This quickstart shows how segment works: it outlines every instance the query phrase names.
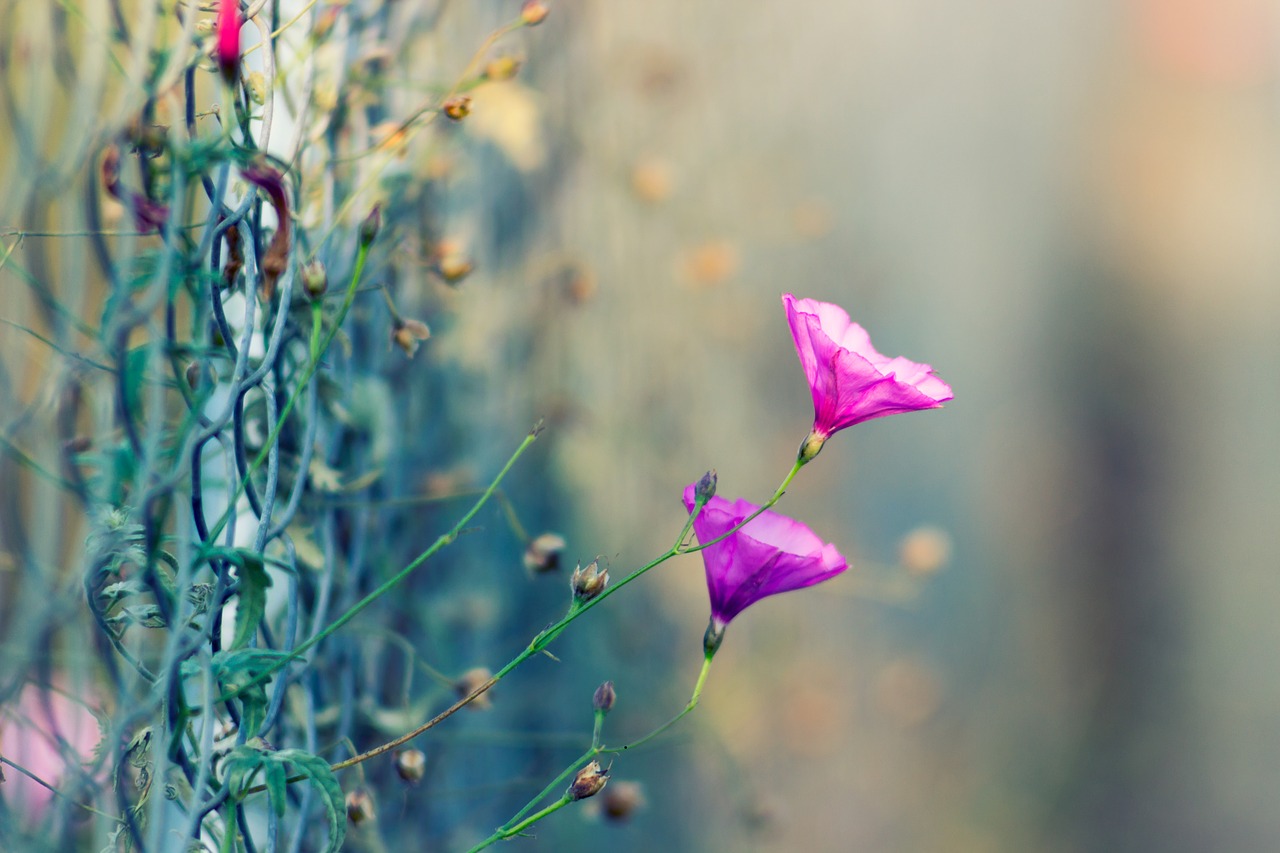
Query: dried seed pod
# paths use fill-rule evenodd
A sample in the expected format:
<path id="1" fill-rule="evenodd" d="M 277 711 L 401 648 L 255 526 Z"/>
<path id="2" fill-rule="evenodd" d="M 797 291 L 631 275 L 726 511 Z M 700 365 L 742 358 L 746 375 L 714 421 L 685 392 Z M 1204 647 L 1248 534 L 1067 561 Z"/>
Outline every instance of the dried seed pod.
<path id="1" fill-rule="evenodd" d="M 416 784 L 424 777 L 426 765 L 425 754 L 421 750 L 414 748 L 397 751 L 394 758 L 395 768 L 401 779 L 410 784 Z"/>
<path id="2" fill-rule="evenodd" d="M 577 772 L 567 792 L 573 800 L 585 799 L 595 795 L 604 788 L 608 780 L 608 769 L 603 769 L 597 760 L 593 760 Z"/>
<path id="3" fill-rule="evenodd" d="M 561 554 L 566 545 L 565 539 L 557 534 L 548 532 L 539 535 L 529 542 L 524 552 L 523 561 L 526 570 L 535 573 L 542 573 L 554 571 L 559 568 Z"/>

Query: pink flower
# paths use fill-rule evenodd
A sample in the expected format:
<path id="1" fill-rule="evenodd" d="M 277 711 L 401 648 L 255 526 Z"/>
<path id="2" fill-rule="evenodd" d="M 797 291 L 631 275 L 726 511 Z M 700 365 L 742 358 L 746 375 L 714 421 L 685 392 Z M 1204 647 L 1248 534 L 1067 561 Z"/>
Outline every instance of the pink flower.
<path id="1" fill-rule="evenodd" d="M 242 21 L 239 0 L 221 0 L 215 26 L 216 41 L 215 50 L 215 57 L 224 75 L 229 79 L 234 79 L 236 67 L 240 58 L 240 33 Z"/>
<path id="2" fill-rule="evenodd" d="M 867 420 L 894 414 L 939 407 L 954 396 L 950 386 L 933 374 L 930 365 L 880 355 L 872 345 L 868 333 L 837 305 L 785 294 L 782 299 L 800 360 L 810 384 L 815 410 L 813 430 L 801 448 L 800 461 L 807 462 L 817 455 L 826 439 L 839 430 Z"/>
<path id="3" fill-rule="evenodd" d="M 76 767 L 88 760 L 99 740 L 100 732 L 97 720 L 83 705 L 55 691 L 44 692 L 41 688 L 27 684 L 12 703 L 0 708 L 0 754 L 67 793 L 83 778 L 83 771 Z M 3 790 L 11 808 L 26 815 L 31 825 L 39 821 L 49 809 L 53 795 L 48 789 L 12 768 L 0 768 L 6 771 Z"/>
<path id="4" fill-rule="evenodd" d="M 849 566 L 833 544 L 825 543 L 804 524 L 770 511 L 765 511 L 727 538 L 702 550 L 712 614 L 708 638 L 720 634 L 725 626 L 747 607 L 765 597 L 814 585 L 844 572 Z M 760 508 L 742 499 L 732 503 L 720 497 L 712 497 L 694 520 L 693 528 L 700 543 L 710 542 L 723 535 Z M 682 500 L 690 513 L 695 507 L 697 483 L 686 486 Z"/>

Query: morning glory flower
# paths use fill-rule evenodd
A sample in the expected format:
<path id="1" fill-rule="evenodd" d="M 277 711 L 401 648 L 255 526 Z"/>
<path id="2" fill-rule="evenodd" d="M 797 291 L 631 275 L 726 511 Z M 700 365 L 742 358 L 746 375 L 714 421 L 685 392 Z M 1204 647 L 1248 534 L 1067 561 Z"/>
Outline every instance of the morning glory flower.
<path id="1" fill-rule="evenodd" d="M 933 373 L 929 365 L 881 355 L 873 346 L 868 333 L 858 324 L 851 321 L 845 310 L 836 305 L 786 294 L 782 299 L 800 360 L 809 382 L 815 409 L 814 428 L 801 447 L 800 460 L 804 464 L 817 455 L 826 439 L 839 430 L 864 421 L 889 415 L 939 407 L 953 396 L 951 387 Z"/>
<path id="2" fill-rule="evenodd" d="M 708 653 L 713 652 L 710 643 L 714 635 L 716 646 L 725 626 L 746 608 L 765 597 L 814 585 L 844 572 L 849 565 L 833 544 L 826 543 L 802 523 L 771 511 L 766 510 L 727 538 L 702 550 L 711 607 L 711 626 L 708 631 Z M 712 542 L 758 511 L 759 507 L 743 499 L 732 502 L 713 495 L 692 522 L 694 531 L 700 543 Z M 696 483 L 686 487 L 683 498 L 686 509 L 692 513 L 698 500 Z"/>

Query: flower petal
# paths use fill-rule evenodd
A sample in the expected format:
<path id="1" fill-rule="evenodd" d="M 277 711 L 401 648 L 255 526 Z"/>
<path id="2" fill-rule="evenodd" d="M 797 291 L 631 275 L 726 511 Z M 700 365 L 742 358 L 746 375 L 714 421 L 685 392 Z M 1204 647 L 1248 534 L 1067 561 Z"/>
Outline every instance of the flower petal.
<path id="1" fill-rule="evenodd" d="M 725 539 L 702 550 L 713 619 L 725 625 L 747 607 L 764 597 L 813 585 L 845 571 L 848 564 L 834 546 L 826 543 L 804 524 L 771 511 L 765 511 Z M 712 497 L 694 520 L 694 530 L 700 542 L 710 542 L 722 536 L 758 510 L 757 506 L 741 499 L 732 503 L 720 497 Z M 691 484 L 683 494 L 687 511 L 694 511 L 696 484 Z"/>

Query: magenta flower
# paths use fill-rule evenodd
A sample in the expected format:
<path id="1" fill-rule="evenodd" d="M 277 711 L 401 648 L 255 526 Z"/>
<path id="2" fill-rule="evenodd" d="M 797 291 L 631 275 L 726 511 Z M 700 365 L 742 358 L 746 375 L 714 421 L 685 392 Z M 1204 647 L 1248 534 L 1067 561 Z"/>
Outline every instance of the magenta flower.
<path id="1" fill-rule="evenodd" d="M 240 33 L 242 21 L 239 0 L 221 0 L 215 24 L 216 43 L 215 48 L 215 57 L 220 68 L 228 80 L 233 80 L 240 57 Z"/>
<path id="2" fill-rule="evenodd" d="M 837 305 L 785 294 L 782 299 L 800 360 L 810 384 L 815 410 L 814 429 L 801 447 L 800 458 L 803 464 L 816 456 L 826 439 L 839 430 L 867 420 L 894 414 L 939 407 L 954 396 L 950 386 L 933 374 L 930 365 L 880 355 L 872 345 L 868 333 Z"/>
<path id="3" fill-rule="evenodd" d="M 707 636 L 719 635 L 727 624 L 747 607 L 765 597 L 814 585 L 844 572 L 849 565 L 833 545 L 824 542 L 804 524 L 770 511 L 765 511 L 727 538 L 702 550 L 711 606 L 711 625 Z M 760 508 L 741 498 L 733 503 L 719 497 L 712 497 L 695 518 L 693 527 L 700 543 L 711 542 L 735 527 Z M 695 509 L 697 483 L 687 486 L 682 499 L 689 513 Z"/>

